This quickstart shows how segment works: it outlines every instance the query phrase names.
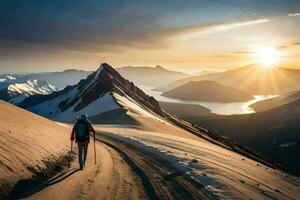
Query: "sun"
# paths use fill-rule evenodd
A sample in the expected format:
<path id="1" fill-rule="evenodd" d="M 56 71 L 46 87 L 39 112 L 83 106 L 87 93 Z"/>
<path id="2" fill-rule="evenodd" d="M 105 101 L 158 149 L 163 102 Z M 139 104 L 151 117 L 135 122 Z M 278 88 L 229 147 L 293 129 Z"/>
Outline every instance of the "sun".
<path id="1" fill-rule="evenodd" d="M 259 63 L 262 68 L 270 69 L 271 68 L 277 67 L 279 63 L 280 59 L 281 56 L 279 51 L 275 49 L 270 47 L 265 47 L 267 48 L 262 48 L 255 51 L 255 59 L 257 63 Z"/>

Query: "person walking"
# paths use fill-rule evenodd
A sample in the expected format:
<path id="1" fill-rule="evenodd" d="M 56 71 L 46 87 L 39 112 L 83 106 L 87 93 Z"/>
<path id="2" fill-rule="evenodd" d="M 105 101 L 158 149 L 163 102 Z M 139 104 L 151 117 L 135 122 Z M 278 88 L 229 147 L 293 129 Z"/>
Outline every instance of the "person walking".
<path id="1" fill-rule="evenodd" d="M 88 119 L 88 117 L 86 114 L 82 114 L 80 118 L 77 118 L 77 121 L 73 127 L 70 140 L 72 144 L 75 138 L 75 143 L 79 144 L 78 145 L 78 158 L 80 169 L 82 170 L 85 165 L 86 160 L 87 156 L 88 147 L 90 140 L 90 133 L 93 133 L 93 138 L 95 143 L 95 131 Z"/>

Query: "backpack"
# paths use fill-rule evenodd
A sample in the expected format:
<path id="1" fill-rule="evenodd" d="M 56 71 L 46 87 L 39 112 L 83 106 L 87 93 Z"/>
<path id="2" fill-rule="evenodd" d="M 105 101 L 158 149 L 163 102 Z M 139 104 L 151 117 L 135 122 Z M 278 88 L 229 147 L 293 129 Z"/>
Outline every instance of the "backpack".
<path id="1" fill-rule="evenodd" d="M 76 138 L 77 142 L 84 142 L 88 141 L 89 137 L 89 130 L 88 123 L 83 121 L 78 121 L 77 126 Z"/>

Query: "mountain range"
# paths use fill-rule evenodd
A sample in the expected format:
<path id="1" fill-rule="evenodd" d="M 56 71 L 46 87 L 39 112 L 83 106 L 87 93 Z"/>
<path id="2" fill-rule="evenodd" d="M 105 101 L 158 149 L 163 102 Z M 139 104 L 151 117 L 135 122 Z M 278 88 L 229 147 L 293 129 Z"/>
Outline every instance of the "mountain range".
<path id="1" fill-rule="evenodd" d="M 220 72 L 201 76 L 195 76 L 186 78 L 161 86 L 157 87 L 155 90 L 164 92 L 170 90 L 187 83 L 193 81 L 198 81 L 209 80 L 216 81 L 223 84 L 230 86 L 243 91 L 249 94 L 254 95 L 274 95 L 283 94 L 295 90 L 299 90 L 300 86 L 300 69 L 291 69 L 278 67 L 273 69 L 265 69 L 256 65 L 251 65 L 235 69 L 231 69 L 224 72 Z"/>
<path id="2" fill-rule="evenodd" d="M 176 81 L 180 79 L 186 78 L 190 76 L 186 74 L 181 72 L 180 72 L 168 70 L 158 65 L 154 67 L 133 67 L 129 66 L 125 67 L 117 68 L 116 69 L 123 77 L 132 81 L 137 85 L 140 86 L 145 86 L 156 87 Z"/>
<path id="3" fill-rule="evenodd" d="M 85 78 L 93 72 L 81 70 L 69 69 L 59 72 L 28 73 L 12 74 L 6 74 L 0 75 L 0 99 L 14 103 L 19 103 L 23 100 L 29 96 L 33 94 L 49 94 L 54 91 L 61 89 L 63 89 L 68 86 L 76 84 L 80 80 Z M 133 80 L 137 85 L 142 86 L 155 87 L 159 84 L 164 83 L 168 83 L 182 78 L 189 77 L 186 74 L 179 72 L 167 70 L 160 66 L 154 67 L 126 67 L 116 68 L 119 72 L 130 80 Z M 12 88 L 22 87 L 23 89 L 18 88 L 18 92 L 14 92 L 13 96 L 8 89 L 11 85 L 11 89 Z M 33 82 L 37 82 L 40 84 L 33 84 Z M 17 98 L 14 101 L 13 98 Z"/>
<path id="4" fill-rule="evenodd" d="M 16 79 L 15 81 L 21 82 L 25 82 L 28 80 L 41 80 L 45 81 L 54 86 L 60 89 L 62 89 L 69 85 L 72 85 L 76 83 L 87 76 L 92 72 L 88 71 L 72 69 L 69 69 L 59 72 L 49 72 L 39 73 L 19 74 L 12 74 Z"/>
<path id="5" fill-rule="evenodd" d="M 39 94 L 44 95 L 49 94 L 59 89 L 54 86 L 49 84 L 45 81 L 39 80 L 27 80 L 26 82 L 22 83 L 14 83 L 13 79 L 8 81 L 3 81 L 0 85 L 0 99 L 7 101 L 14 104 L 18 104 L 19 103 L 29 96 Z"/>

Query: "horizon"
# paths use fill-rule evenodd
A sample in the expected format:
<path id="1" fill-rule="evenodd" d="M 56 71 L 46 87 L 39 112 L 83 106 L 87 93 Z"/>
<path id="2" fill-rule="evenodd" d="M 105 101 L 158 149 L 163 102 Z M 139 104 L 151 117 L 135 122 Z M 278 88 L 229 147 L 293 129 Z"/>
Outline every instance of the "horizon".
<path id="1" fill-rule="evenodd" d="M 300 24 L 300 2 L 295 0 L 284 1 L 280 0 L 275 3 L 271 1 L 227 1 L 221 0 L 220 2 L 194 1 L 182 2 L 178 1 L 172 2 L 164 1 L 148 2 L 128 1 L 78 2 L 71 4 L 65 1 L 53 2 L 18 1 L 14 2 L 8 1 L 1 2 L 1 26 L 7 28 L 0 31 L 0 73 L 7 72 L 36 72 L 61 71 L 71 68 L 89 71 L 99 65 L 99 61 L 105 61 L 113 66 L 151 66 L 160 65 L 169 70 L 181 71 L 187 73 L 205 70 L 223 70 L 236 68 L 257 62 L 291 68 L 300 68 L 299 54 L 300 42 L 299 30 Z M 181 13 L 177 12 L 177 7 L 181 7 Z"/>
<path id="2" fill-rule="evenodd" d="M 246 67 L 250 67 L 255 66 L 256 68 L 260 68 L 264 71 L 264 68 L 262 68 L 257 64 L 253 63 L 254 64 L 249 64 L 242 66 L 235 67 L 229 68 L 210 68 L 192 69 L 188 70 L 182 69 L 171 69 L 167 67 L 159 65 L 149 66 L 111 66 L 116 69 L 130 67 L 137 68 L 141 68 L 145 67 L 150 68 L 156 68 L 156 66 L 159 66 L 166 70 L 175 72 L 179 72 L 192 76 L 201 75 L 202 72 L 219 73 L 231 70 L 235 70 L 240 69 Z M 93 72 L 97 71 L 97 70 L 102 63 L 94 67 L 92 67 L 88 69 L 86 69 L 82 67 L 76 67 L 78 68 L 73 67 L 69 67 L 50 70 L 42 70 L 38 71 L 34 70 L 22 71 L 1 71 L 0 69 L 0 75 L 13 74 L 22 74 L 47 73 L 51 73 L 62 72 L 72 70 L 78 71 Z M 288 69 L 299 69 L 300 71 L 300 68 L 288 67 L 282 66 L 278 66 L 274 68 L 277 69 L 283 68 Z M 109 64 L 110 66 L 110 63 L 106 63 Z M 270 70 L 269 69 L 266 69 L 266 70 Z M 271 70 L 273 70 L 274 69 L 270 69 Z"/>

